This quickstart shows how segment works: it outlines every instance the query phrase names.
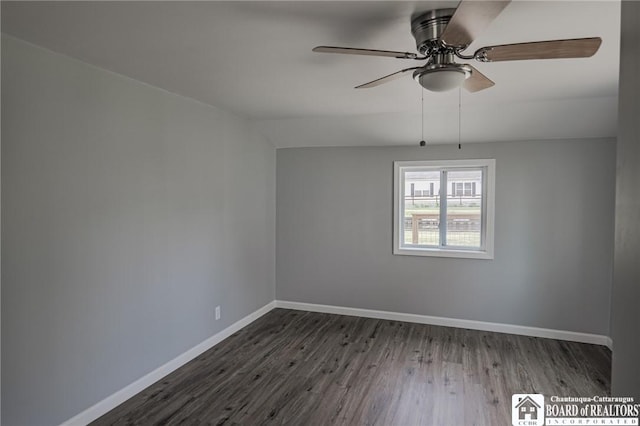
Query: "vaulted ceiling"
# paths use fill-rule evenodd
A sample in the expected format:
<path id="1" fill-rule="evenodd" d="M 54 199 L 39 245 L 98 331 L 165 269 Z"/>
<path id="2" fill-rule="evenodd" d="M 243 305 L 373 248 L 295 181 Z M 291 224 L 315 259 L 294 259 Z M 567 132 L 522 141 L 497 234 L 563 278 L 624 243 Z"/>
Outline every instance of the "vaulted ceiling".
<path id="1" fill-rule="evenodd" d="M 421 87 L 408 76 L 376 88 L 355 90 L 354 86 L 415 64 L 400 59 L 311 53 L 315 45 L 336 45 L 389 50 L 416 51 L 409 27 L 411 16 L 421 11 L 456 6 L 458 2 L 438 1 L 414 2 L 393 1 L 197 2 L 2 2 L 2 32 L 80 60 L 235 113 L 246 118 L 277 147 L 352 145 L 414 145 L 421 139 Z M 620 17 L 619 1 L 513 1 L 468 50 L 487 45 L 554 39 L 599 36 L 604 42 L 593 58 L 473 64 L 497 83 L 494 87 L 474 94 L 458 90 L 442 93 L 424 92 L 424 138 L 433 143 L 499 141 L 597 137 L 616 136 Z"/>

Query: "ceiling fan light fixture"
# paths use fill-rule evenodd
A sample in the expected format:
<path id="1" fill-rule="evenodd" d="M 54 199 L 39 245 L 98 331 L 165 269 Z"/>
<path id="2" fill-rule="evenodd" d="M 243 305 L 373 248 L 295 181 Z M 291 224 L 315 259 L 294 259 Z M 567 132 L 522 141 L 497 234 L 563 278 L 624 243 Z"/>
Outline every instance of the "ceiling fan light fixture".
<path id="1" fill-rule="evenodd" d="M 432 68 L 420 69 L 414 73 L 414 79 L 424 88 L 430 91 L 437 92 L 442 92 L 454 89 L 459 88 L 470 75 L 472 71 L 463 65 L 451 64 L 444 66 L 440 66 Z"/>

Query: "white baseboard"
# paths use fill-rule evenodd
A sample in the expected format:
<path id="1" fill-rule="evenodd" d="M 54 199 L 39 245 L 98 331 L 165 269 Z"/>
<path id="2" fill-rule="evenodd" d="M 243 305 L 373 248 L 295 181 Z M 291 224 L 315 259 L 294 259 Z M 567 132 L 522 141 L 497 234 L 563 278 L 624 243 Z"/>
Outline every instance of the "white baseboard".
<path id="1" fill-rule="evenodd" d="M 177 369 L 236 332 L 248 325 L 268 312 L 275 308 L 275 300 L 264 306 L 243 318 L 161 366 L 146 375 L 66 421 L 60 426 L 71 426 L 86 425 L 95 420 L 170 373 Z"/>
<path id="2" fill-rule="evenodd" d="M 353 316 L 400 321 L 433 325 L 478 330 L 547 338 L 608 346 L 611 350 L 612 342 L 610 337 L 602 335 L 525 326 L 488 322 L 460 319 L 422 315 L 384 311 L 336 306 L 276 300 L 275 304 L 277 308 L 281 308 Z"/>
<path id="3" fill-rule="evenodd" d="M 316 304 L 287 301 L 275 300 L 243 318 L 134 382 L 61 424 L 61 426 L 84 426 L 98 418 L 193 359 L 199 355 L 275 308 L 289 309 L 390 320 L 504 333 L 571 341 L 602 345 L 612 348 L 612 340 L 608 336 L 560 330 L 450 318 L 385 311 Z"/>

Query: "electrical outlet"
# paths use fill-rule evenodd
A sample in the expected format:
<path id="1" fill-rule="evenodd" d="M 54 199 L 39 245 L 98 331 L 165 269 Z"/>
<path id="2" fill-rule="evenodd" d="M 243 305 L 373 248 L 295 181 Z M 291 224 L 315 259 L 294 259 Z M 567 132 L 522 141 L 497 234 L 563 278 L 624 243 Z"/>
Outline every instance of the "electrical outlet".
<path id="1" fill-rule="evenodd" d="M 221 310 L 220 306 L 216 306 L 215 311 L 215 318 L 216 320 L 220 320 L 221 316 Z"/>

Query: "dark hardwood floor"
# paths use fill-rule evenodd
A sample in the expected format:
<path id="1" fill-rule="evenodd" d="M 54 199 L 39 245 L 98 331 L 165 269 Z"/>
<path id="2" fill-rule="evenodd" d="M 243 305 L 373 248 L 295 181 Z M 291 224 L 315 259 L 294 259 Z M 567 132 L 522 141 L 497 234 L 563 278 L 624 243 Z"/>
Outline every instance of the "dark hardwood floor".
<path id="1" fill-rule="evenodd" d="M 513 335 L 364 318 L 277 309 L 272 311 L 97 420 L 92 425 L 158 425 L 181 424 L 248 425 L 271 424 L 304 425 L 511 425 L 511 394 L 516 393 L 542 393 L 546 395 L 585 396 L 609 394 L 611 354 L 606 347 Z"/>

